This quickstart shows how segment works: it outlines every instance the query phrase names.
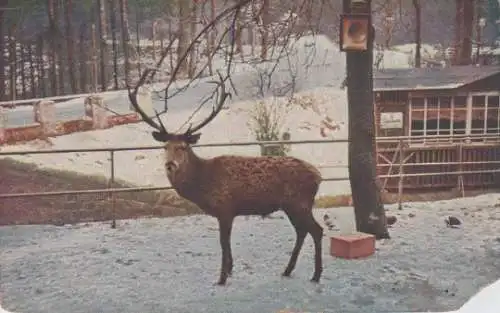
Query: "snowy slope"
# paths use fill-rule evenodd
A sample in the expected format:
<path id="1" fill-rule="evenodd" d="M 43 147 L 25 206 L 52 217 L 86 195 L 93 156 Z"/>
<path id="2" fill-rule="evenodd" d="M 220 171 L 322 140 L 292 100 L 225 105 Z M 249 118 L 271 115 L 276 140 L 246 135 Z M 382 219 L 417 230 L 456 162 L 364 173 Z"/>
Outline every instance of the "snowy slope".
<path id="1" fill-rule="evenodd" d="M 345 91 L 338 89 L 345 76 L 345 56 L 339 51 L 338 47 L 325 36 L 302 37 L 292 44 L 288 58 L 280 60 L 272 77 L 271 88 L 263 91 L 266 103 L 284 102 L 287 98 L 273 96 L 279 95 L 279 91 L 293 80 L 297 95 L 302 101 L 316 106 L 319 110 L 295 108 L 285 116 L 284 130 L 289 129 L 292 140 L 315 139 L 322 139 L 318 127 L 320 121 L 327 115 L 342 126 L 339 131 L 330 135 L 336 138 L 343 139 L 347 137 L 347 105 Z M 270 65 L 251 66 L 247 64 L 237 64 L 234 69 L 235 73 L 232 80 L 237 92 L 229 103 L 230 109 L 224 111 L 209 125 L 203 131 L 200 144 L 250 141 L 254 139 L 248 125 L 248 112 L 256 103 L 262 99 L 258 82 L 262 74 L 270 71 Z M 52 139 L 53 147 L 42 147 L 38 142 L 12 147 L 2 147 L 3 151 L 31 149 L 52 149 L 145 145 L 155 144 L 150 135 L 150 130 L 144 123 L 115 127 L 111 129 L 72 134 Z M 116 152 L 116 177 L 141 185 L 163 185 L 167 184 L 163 171 L 160 151 Z M 15 158 L 43 166 L 60 169 L 66 169 L 95 174 L 109 175 L 109 162 L 105 153 L 76 153 L 65 155 L 31 155 Z M 175 130 L 182 124 L 198 105 L 200 99 L 212 91 L 213 85 L 208 82 L 211 78 L 205 78 L 169 100 L 169 112 L 165 120 L 170 130 Z M 310 145 L 294 145 L 290 154 L 309 161 L 318 166 L 337 166 L 346 164 L 347 153 L 345 143 Z M 253 155 L 259 154 L 259 147 L 247 147 L 199 148 L 199 154 L 205 158 L 225 153 Z M 71 116 L 78 117 L 83 116 L 83 102 L 80 98 L 58 105 L 58 119 L 67 119 Z M 106 94 L 105 101 L 111 109 L 121 112 L 128 112 L 129 103 L 125 92 Z M 387 51 L 388 55 L 384 60 L 386 67 L 408 67 L 408 59 L 406 54 Z M 336 194 L 349 193 L 349 184 L 345 182 L 325 183 L 321 187 L 319 194 Z M 324 177 L 346 177 L 348 171 L 344 168 L 321 168 Z M 20 117 L 23 113 L 25 121 L 32 113 L 29 109 L 20 108 L 9 113 L 9 119 L 24 120 Z M 207 107 L 196 115 L 195 120 L 202 118 L 209 112 Z M 161 109 L 164 103 L 158 100 L 153 103 L 157 109 Z M 157 83 L 154 89 L 159 88 Z"/>
<path id="2" fill-rule="evenodd" d="M 285 116 L 284 130 L 289 129 L 293 140 L 322 139 L 319 129 L 319 123 L 326 114 L 339 123 L 346 121 L 346 101 L 345 91 L 340 91 L 330 88 L 322 88 L 298 94 L 296 98 L 303 102 L 313 102 L 320 109 L 317 114 L 311 109 L 303 109 L 296 107 Z M 104 130 L 76 133 L 51 139 L 53 143 L 52 149 L 77 148 L 100 148 L 105 147 L 158 145 L 150 135 L 151 128 L 144 123 L 119 126 Z M 160 150 L 121 152 L 115 153 L 115 165 L 117 178 L 140 185 L 168 185 L 163 168 L 162 154 Z M 247 101 L 232 104 L 229 110 L 223 110 L 215 120 L 203 129 L 200 144 L 255 141 L 248 124 L 249 118 L 248 110 L 255 104 Z M 93 153 L 43 154 L 36 155 L 16 156 L 14 158 L 23 161 L 37 164 L 41 166 L 109 176 L 110 166 L 108 153 Z M 293 145 L 289 154 L 309 161 L 319 166 L 346 164 L 346 147 L 344 143 L 321 144 Z M 201 157 L 212 157 L 223 154 L 259 155 L 260 151 L 258 146 L 196 148 Z M 171 111 L 164 119 L 170 130 L 176 130 L 192 112 L 187 110 Z M 349 193 L 347 181 L 344 185 L 328 183 L 323 184 L 320 193 Z M 40 143 L 32 142 L 23 145 L 3 147 L 2 151 L 20 151 L 28 149 L 40 149 Z M 337 168 L 331 169 L 323 168 L 322 172 L 324 177 L 347 176 L 347 169 Z M 347 138 L 345 125 L 341 125 L 340 130 L 332 135 L 336 138 Z M 268 100 L 284 103 L 286 98 Z M 208 115 L 208 110 L 199 113 Z"/>

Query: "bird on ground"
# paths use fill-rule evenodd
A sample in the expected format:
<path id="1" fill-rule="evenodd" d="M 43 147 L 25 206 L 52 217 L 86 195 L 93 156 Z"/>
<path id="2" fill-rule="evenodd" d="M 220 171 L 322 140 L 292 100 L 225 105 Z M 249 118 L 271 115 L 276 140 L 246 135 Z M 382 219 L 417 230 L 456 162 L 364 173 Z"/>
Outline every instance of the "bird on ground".
<path id="1" fill-rule="evenodd" d="M 330 230 L 334 230 L 335 228 L 335 226 L 332 221 L 328 214 L 324 214 L 323 219 L 325 223 L 325 224 L 328 228 Z"/>
<path id="2" fill-rule="evenodd" d="M 453 216 L 448 216 L 445 220 L 446 225 L 447 227 L 456 228 L 462 224 L 460 220 L 457 218 Z"/>
<path id="3" fill-rule="evenodd" d="M 386 219 L 387 224 L 390 228 L 393 224 L 395 224 L 397 220 L 397 217 L 395 216 L 387 216 Z"/>

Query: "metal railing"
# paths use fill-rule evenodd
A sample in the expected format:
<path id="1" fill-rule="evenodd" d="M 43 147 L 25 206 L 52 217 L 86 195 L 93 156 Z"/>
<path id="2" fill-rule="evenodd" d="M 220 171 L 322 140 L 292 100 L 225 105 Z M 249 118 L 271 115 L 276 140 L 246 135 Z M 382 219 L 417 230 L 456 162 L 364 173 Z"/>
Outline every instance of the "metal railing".
<path id="1" fill-rule="evenodd" d="M 148 145 L 144 146 L 128 146 L 97 148 L 62 149 L 44 150 L 0 151 L 0 158 L 9 156 L 24 155 L 78 153 L 89 152 L 93 153 L 100 152 L 109 152 L 110 168 L 109 178 L 107 181 L 108 188 L 102 189 L 49 191 L 41 192 L 0 194 L 0 199 L 23 198 L 46 196 L 85 195 L 86 194 L 107 193 L 112 203 L 112 213 L 115 209 L 115 195 L 119 193 L 149 191 L 156 191 L 172 189 L 172 186 L 150 187 L 135 187 L 113 188 L 116 182 L 115 175 L 115 153 L 123 151 L 158 150 L 164 147 L 160 145 Z M 415 163 L 406 163 L 405 160 L 401 160 L 397 164 L 394 159 L 390 164 L 378 164 L 377 167 L 389 167 L 389 172 L 393 166 L 399 166 L 399 173 L 394 175 L 389 174 L 383 175 L 377 175 L 378 179 L 399 178 L 398 202 L 401 206 L 402 192 L 403 192 L 402 183 L 403 179 L 407 177 L 416 177 L 440 175 L 455 175 L 459 176 L 467 174 L 494 173 L 500 173 L 500 170 L 453 171 L 447 172 L 404 173 L 404 166 L 468 165 L 475 164 L 500 164 L 500 161 L 454 162 L 437 162 Z M 377 143 L 394 143 L 398 145 L 396 149 L 401 154 L 409 142 L 413 143 L 420 140 L 439 139 L 450 138 L 461 141 L 455 145 L 462 145 L 469 142 L 474 139 L 495 139 L 500 145 L 500 139 L 497 134 L 493 136 L 477 135 L 462 135 L 450 136 L 438 135 L 436 136 L 406 136 L 380 137 L 376 139 Z M 195 148 L 216 147 L 253 146 L 263 146 L 314 144 L 343 143 L 349 143 L 348 139 L 327 139 L 325 140 L 251 141 L 242 142 L 198 144 L 192 146 Z M 350 177 L 325 177 L 323 181 L 331 182 L 336 181 L 347 181 Z M 347 164 L 341 165 L 323 166 L 320 168 L 347 168 Z M 116 223 L 113 212 L 113 227 Z M 381 189 L 386 189 L 384 185 Z"/>
<path id="2" fill-rule="evenodd" d="M 19 156 L 27 155 L 50 154 L 80 153 L 89 152 L 93 153 L 102 152 L 109 152 L 110 172 L 109 184 L 112 185 L 115 183 L 115 152 L 149 150 L 156 150 L 163 149 L 163 145 L 148 145 L 146 146 L 129 146 L 98 148 L 84 148 L 64 149 L 42 150 L 3 151 L 0 151 L 0 157 L 20 155 Z M 172 189 L 171 185 L 162 187 L 142 187 L 120 188 L 112 188 L 89 190 L 58 191 L 27 193 L 0 194 L 0 199 L 26 197 L 46 196 L 69 195 L 89 194 L 101 192 L 110 192 L 115 193 L 126 192 L 149 191 L 165 190 Z M 286 141 L 253 141 L 229 143 L 219 143 L 199 144 L 193 145 L 194 148 L 203 147 L 253 146 L 271 146 L 283 144 L 286 145 L 309 144 L 340 143 L 348 143 L 347 139 L 339 140 L 316 140 Z M 348 177 L 332 177 L 328 178 L 324 178 L 323 181 L 337 181 L 348 180 Z"/>

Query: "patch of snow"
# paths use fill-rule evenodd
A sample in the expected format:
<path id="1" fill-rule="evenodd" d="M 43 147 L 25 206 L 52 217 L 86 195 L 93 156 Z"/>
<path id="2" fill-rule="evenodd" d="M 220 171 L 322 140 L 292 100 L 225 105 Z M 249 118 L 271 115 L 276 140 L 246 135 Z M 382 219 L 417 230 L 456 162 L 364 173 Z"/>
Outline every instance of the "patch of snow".
<path id="1" fill-rule="evenodd" d="M 421 53 L 422 57 L 432 59 L 436 59 L 437 57 L 441 57 L 442 53 L 443 52 L 441 47 L 436 46 L 423 43 L 425 44 L 421 44 Z M 408 54 L 415 55 L 416 45 L 415 43 L 409 43 L 407 44 L 395 45 L 391 47 L 391 49 Z"/>

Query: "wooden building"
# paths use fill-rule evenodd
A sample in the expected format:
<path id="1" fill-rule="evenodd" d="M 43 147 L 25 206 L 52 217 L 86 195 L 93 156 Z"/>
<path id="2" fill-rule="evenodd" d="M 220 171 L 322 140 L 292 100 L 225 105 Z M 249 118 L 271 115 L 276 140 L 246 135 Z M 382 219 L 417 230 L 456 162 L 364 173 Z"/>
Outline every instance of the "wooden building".
<path id="1" fill-rule="evenodd" d="M 384 189 L 392 191 L 404 188 L 405 192 L 457 188 L 466 189 L 492 187 L 500 184 L 500 66 L 456 66 L 447 68 L 393 69 L 382 70 L 374 73 L 374 92 L 377 147 L 377 173 Z M 398 175 L 388 179 L 387 175 Z M 476 173 L 484 170 L 490 173 Z M 435 173 L 430 176 L 423 173 Z"/>

